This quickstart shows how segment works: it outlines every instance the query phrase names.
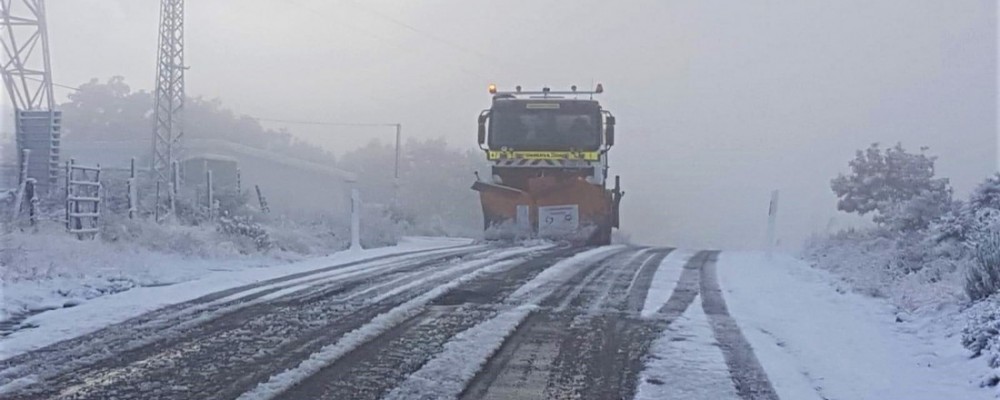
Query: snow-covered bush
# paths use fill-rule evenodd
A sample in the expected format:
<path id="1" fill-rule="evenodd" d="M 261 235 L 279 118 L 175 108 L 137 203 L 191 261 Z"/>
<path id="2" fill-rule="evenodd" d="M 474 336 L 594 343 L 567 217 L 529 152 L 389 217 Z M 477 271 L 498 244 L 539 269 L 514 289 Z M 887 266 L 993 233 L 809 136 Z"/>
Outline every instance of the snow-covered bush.
<path id="1" fill-rule="evenodd" d="M 972 305 L 966 312 L 968 319 L 966 326 L 962 332 L 962 344 L 973 352 L 974 358 L 988 353 L 988 364 L 994 368 L 1000 367 L 1000 341 L 998 337 L 1000 333 L 1000 299 L 994 296 Z"/>
<path id="2" fill-rule="evenodd" d="M 876 223 L 881 223 L 892 231 L 905 232 L 923 231 L 933 226 L 954 211 L 960 207 L 951 200 L 951 191 L 923 191 L 904 201 L 885 205 L 884 210 L 873 219 Z"/>
<path id="3" fill-rule="evenodd" d="M 839 274 L 854 290 L 869 295 L 888 298 L 896 305 L 907 310 L 914 310 L 935 304 L 960 302 L 966 299 L 963 284 L 971 257 L 970 250 L 959 237 L 964 237 L 960 214 L 964 205 L 952 200 L 952 192 L 947 179 L 935 177 L 934 156 L 908 153 L 900 144 L 884 150 L 874 143 L 869 149 L 857 152 L 855 159 L 850 162 L 851 174 L 839 176 L 831 181 L 831 188 L 839 199 L 837 207 L 842 211 L 864 215 L 872 213 L 876 227 L 842 232 L 829 237 L 815 238 L 806 245 L 805 254 L 816 266 Z"/>
<path id="4" fill-rule="evenodd" d="M 135 247 L 166 254 L 174 254 L 186 257 L 205 258 L 222 258 L 240 254 L 231 246 L 220 245 L 220 241 L 214 231 L 204 227 L 183 225 L 172 222 L 159 224 L 147 219 L 135 219 L 131 220 L 124 216 L 109 213 L 103 216 L 100 228 L 99 240 L 104 242 L 113 243 L 123 247 Z"/>
<path id="5" fill-rule="evenodd" d="M 217 226 L 218 231 L 238 241 L 249 241 L 257 251 L 269 249 L 273 244 L 267 231 L 263 226 L 258 223 L 254 222 L 250 216 L 232 215 L 225 211 L 218 219 Z"/>
<path id="6" fill-rule="evenodd" d="M 994 232 L 980 234 L 975 247 L 975 263 L 967 270 L 965 289 L 969 297 L 973 300 L 979 300 L 990 296 L 1000 291 L 1000 232 Z"/>
<path id="7" fill-rule="evenodd" d="M 977 236 L 985 232 L 995 231 L 1000 228 L 1000 174 L 995 174 L 976 187 L 971 194 L 968 201 L 957 206 L 933 226 L 939 240 L 976 241 Z"/>
<path id="8" fill-rule="evenodd" d="M 974 303 L 964 311 L 966 318 L 966 323 L 962 331 L 961 339 L 963 346 L 972 352 L 972 357 L 985 357 L 987 363 L 993 370 L 983 377 L 980 384 L 984 386 L 996 386 L 1000 381 L 1000 337 L 1000 298 L 994 295 Z"/>
<path id="9" fill-rule="evenodd" d="M 401 220 L 395 217 L 397 215 L 385 207 L 374 205 L 367 205 L 362 207 L 360 240 L 362 245 L 367 248 L 396 244 L 400 238 L 407 232 L 410 225 L 407 224 L 406 220 Z M 344 233 L 344 238 L 350 238 L 349 230 Z"/>

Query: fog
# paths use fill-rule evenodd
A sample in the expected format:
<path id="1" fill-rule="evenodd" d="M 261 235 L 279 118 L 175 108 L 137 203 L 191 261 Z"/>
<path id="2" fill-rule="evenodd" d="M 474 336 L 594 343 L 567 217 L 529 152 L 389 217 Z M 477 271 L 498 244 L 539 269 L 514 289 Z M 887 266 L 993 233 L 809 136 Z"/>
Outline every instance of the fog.
<path id="1" fill-rule="evenodd" d="M 224 106 L 341 154 L 374 138 L 391 141 L 392 129 L 350 128 L 265 121 L 402 122 L 404 137 L 444 138 L 456 148 L 475 148 L 475 117 L 490 101 L 486 85 L 565 88 L 602 82 L 607 92 L 598 99 L 618 117 L 618 145 L 611 150 L 612 173 L 621 175 L 627 193 L 623 205 L 623 228 L 635 242 L 703 248 L 754 248 L 762 244 L 770 191 L 781 190 L 778 237 L 789 249 L 809 235 L 858 222 L 836 212 L 828 181 L 844 170 L 854 151 L 875 142 L 902 143 L 911 151 L 927 145 L 938 157 L 938 173 L 951 179 L 959 196 L 996 169 L 997 3 L 988 0 L 776 1 L 729 2 L 713 1 L 521 1 L 489 2 L 449 1 L 201 0 L 186 3 L 187 95 L 221 99 Z M 79 0 L 47 2 L 54 81 L 72 86 L 96 77 L 125 76 L 132 88 L 151 90 L 155 69 L 158 5 L 156 0 Z"/>

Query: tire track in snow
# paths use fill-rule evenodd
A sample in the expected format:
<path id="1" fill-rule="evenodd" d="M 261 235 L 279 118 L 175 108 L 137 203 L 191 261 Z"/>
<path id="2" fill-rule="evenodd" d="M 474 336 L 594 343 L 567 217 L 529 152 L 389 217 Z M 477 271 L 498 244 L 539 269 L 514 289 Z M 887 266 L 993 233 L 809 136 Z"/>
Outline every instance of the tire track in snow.
<path id="1" fill-rule="evenodd" d="M 662 307 L 658 308 L 652 318 L 664 321 L 663 329 L 671 322 L 681 316 L 684 312 L 693 302 L 700 290 L 699 281 L 700 281 L 701 271 L 708 261 L 712 252 L 702 251 L 696 254 L 692 257 L 684 264 L 683 269 L 673 291 L 670 296 Z M 649 310 L 644 309 L 644 313 Z"/>
<path id="2" fill-rule="evenodd" d="M 335 341 L 310 354 L 306 359 L 294 367 L 271 377 L 237 398 L 241 400 L 271 399 L 283 394 L 311 376 L 332 365 L 350 352 L 416 316 L 431 302 L 449 292 L 486 274 L 501 271 L 517 264 L 516 261 L 494 262 L 468 270 L 463 275 L 438 282 L 427 291 L 400 304 L 396 304 L 371 318 L 365 323 L 355 327 Z"/>
<path id="3" fill-rule="evenodd" d="M 632 259 L 614 269 L 615 273 L 608 281 L 610 288 L 590 306 L 590 312 L 576 315 L 563 337 L 545 393 L 547 398 L 604 399 L 630 398 L 642 365 L 631 361 L 640 359 L 646 351 L 646 337 L 651 337 L 655 326 L 649 321 L 639 320 L 637 311 L 629 310 L 629 296 L 635 294 L 633 284 L 643 269 L 656 268 L 670 250 L 659 249 Z"/>
<path id="4" fill-rule="evenodd" d="M 698 288 L 697 282 L 698 276 L 697 269 L 701 268 L 702 262 L 700 256 L 696 253 L 681 248 L 668 254 L 655 269 L 649 288 L 643 295 L 644 296 L 640 314 L 641 318 L 653 318 L 669 304 L 671 309 L 683 308 L 681 312 L 691 303 L 685 300 L 693 297 L 692 290 L 696 292 Z"/>
<path id="5" fill-rule="evenodd" d="M 778 400 L 779 398 L 761 365 L 739 327 L 729 313 L 718 282 L 716 267 L 718 252 L 707 252 L 706 264 L 701 270 L 701 280 L 702 306 L 710 321 L 713 333 L 721 348 L 739 397 L 746 400 Z"/>
<path id="6" fill-rule="evenodd" d="M 156 310 L 81 336 L 0 361 L 0 384 L 18 379 L 44 380 L 53 376 L 107 360 L 117 353 L 141 348 L 173 334 L 178 335 L 222 315 L 254 304 L 257 299 L 283 289 L 287 286 L 280 284 L 312 280 L 315 275 L 328 276 L 342 274 L 352 271 L 398 267 L 427 260 L 469 253 L 486 248 L 482 246 L 456 246 L 442 249 L 421 250 L 368 258 L 289 275 L 214 293 Z"/>
<path id="7" fill-rule="evenodd" d="M 279 397 L 286 399 L 379 399 L 427 362 L 456 334 L 497 315 L 498 311 L 497 303 L 546 268 L 583 249 L 564 249 L 548 254 L 542 254 L 507 269 L 485 275 L 450 291 L 432 302 L 418 315 L 349 352 L 331 365 L 306 379 Z"/>
<path id="8" fill-rule="evenodd" d="M 634 248 L 612 253 L 594 260 L 588 260 L 589 264 L 577 271 L 559 287 L 545 291 L 535 300 L 530 300 L 488 322 L 464 332 L 461 339 L 453 344 L 453 350 L 438 356 L 438 360 L 456 359 L 463 349 L 474 348 L 474 357 L 461 368 L 447 367 L 445 362 L 439 362 L 436 368 L 427 373 L 419 373 L 396 392 L 398 398 L 443 398 L 459 396 L 466 399 L 498 398 L 502 399 L 541 398 L 554 373 L 555 363 L 560 353 L 560 348 L 569 327 L 577 315 L 587 313 L 587 306 L 613 287 L 614 282 L 601 282 L 592 278 L 605 274 L 614 275 L 616 267 L 624 267 L 625 261 L 630 259 L 625 253 L 630 251 L 634 254 L 642 250 Z M 444 385 L 435 392 L 423 392 L 434 387 L 425 381 L 434 381 Z M 631 281 L 631 274 L 625 274 L 624 287 Z M 598 288 L 586 288 L 595 282 Z"/>
<path id="9" fill-rule="evenodd" d="M 672 322 L 653 342 L 648 350 L 633 400 L 688 399 L 740 400 L 723 355 L 713 334 L 708 317 L 700 307 L 689 307 L 682 316 Z"/>
<path id="10" fill-rule="evenodd" d="M 654 278 L 665 258 L 671 254 L 675 249 L 664 249 L 660 252 L 655 254 L 645 263 L 641 267 L 633 279 L 628 289 L 627 306 L 627 310 L 637 314 L 641 312 L 643 308 Z"/>

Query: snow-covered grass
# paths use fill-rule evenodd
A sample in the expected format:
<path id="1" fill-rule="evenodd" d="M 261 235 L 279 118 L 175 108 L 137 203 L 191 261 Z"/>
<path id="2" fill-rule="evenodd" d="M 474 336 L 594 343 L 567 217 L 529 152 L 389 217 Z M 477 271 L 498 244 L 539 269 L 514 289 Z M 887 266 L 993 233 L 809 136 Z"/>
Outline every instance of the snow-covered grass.
<path id="1" fill-rule="evenodd" d="M 184 224 L 173 221 L 158 224 L 143 218 L 130 220 L 110 210 L 102 217 L 101 230 L 97 240 L 79 240 L 65 232 L 56 215 L 49 215 L 35 227 L 23 226 L 0 234 L 0 323 L 12 324 L 28 315 L 44 310 L 72 306 L 93 298 L 141 287 L 168 285 L 195 279 L 216 270 L 238 270 L 274 265 L 327 255 L 347 247 L 349 238 L 348 225 L 332 217 L 318 217 L 309 221 L 294 220 L 280 216 L 256 213 L 244 208 L 241 215 L 222 215 L 213 222 L 203 220 Z M 383 246 L 395 244 L 404 231 L 381 214 L 366 214 L 362 226 L 362 243 L 367 247 Z"/>
<path id="2" fill-rule="evenodd" d="M 935 309 L 943 306 L 959 304 L 967 300 L 963 287 L 966 271 L 970 262 L 961 244 L 950 242 L 939 242 L 919 234 L 903 235 L 879 229 L 847 231 L 825 238 L 814 238 L 805 248 L 803 257 L 817 267 L 834 273 L 846 284 L 843 290 L 852 290 L 869 296 L 885 298 L 905 312 L 918 312 L 923 308 Z"/>
<path id="3" fill-rule="evenodd" d="M 20 324 L 34 327 L 16 331 L 0 339 L 0 359 L 4 359 L 60 341 L 88 333 L 104 327 L 156 309 L 194 299 L 210 293 L 288 275 L 376 257 L 420 250 L 428 250 L 470 244 L 471 240 L 440 238 L 403 238 L 399 245 L 360 251 L 343 251 L 327 256 L 262 268 L 256 268 L 250 263 L 239 264 L 238 260 L 228 264 L 210 260 L 195 260 L 164 256 L 162 264 L 149 264 L 161 269 L 150 269 L 150 277 L 160 282 L 167 281 L 159 274 L 168 275 L 174 270 L 188 280 L 184 282 L 168 285 L 155 285 L 140 287 L 113 295 L 97 297 L 72 308 L 61 308 L 28 317 Z M 64 297 L 45 283 L 55 284 L 55 281 L 36 281 L 29 280 L 4 286 L 6 299 L 8 288 L 27 293 L 29 289 L 37 286 L 39 301 L 57 303 Z M 342 277 L 364 267 L 360 266 L 356 269 L 337 270 L 328 274 Z M 296 281 L 286 281 L 283 285 L 294 285 Z M 254 291 L 249 291 L 238 295 L 246 295 Z"/>
<path id="4" fill-rule="evenodd" d="M 995 386 L 1000 380 L 1000 330 L 996 321 L 1000 319 L 1000 311 L 996 298 L 1000 283 L 1000 174 L 996 174 L 977 186 L 965 201 L 952 201 L 949 197 L 927 203 L 927 197 L 918 196 L 889 208 L 883 218 L 875 218 L 883 224 L 864 229 L 841 232 L 829 237 L 816 238 L 807 245 L 803 257 L 817 267 L 832 272 L 840 278 L 845 290 L 886 299 L 900 311 L 903 319 L 928 319 L 942 323 L 940 327 L 928 322 L 927 327 L 936 329 L 955 340 L 961 331 L 963 344 L 977 357 L 981 355 L 995 371 L 980 378 L 984 385 Z M 923 221 L 917 224 L 900 224 L 893 221 Z"/>
<path id="5" fill-rule="evenodd" d="M 251 256 L 232 254 L 232 258 L 191 256 L 178 253 L 170 253 L 100 241 L 80 241 L 63 233 L 15 234 L 0 235 L 0 271 L 2 304 L 0 302 L 0 321 L 47 309 L 75 305 L 93 298 L 141 287 L 168 285 L 194 279 L 215 270 L 252 268 L 281 262 L 280 258 L 257 255 Z M 181 232 L 179 241 L 198 241 L 192 236 Z M 227 253 L 220 249 L 219 254 Z"/>
<path id="6" fill-rule="evenodd" d="M 954 335 L 961 325 L 957 307 L 944 305 L 937 309 L 922 308 L 919 313 L 902 314 L 888 301 L 845 290 L 841 278 L 791 257 L 777 255 L 769 261 L 764 254 L 722 252 L 718 264 L 720 283 L 732 316 L 739 324 L 781 398 L 798 399 L 984 399 L 994 397 L 990 391 L 979 388 L 977 379 L 986 372 L 985 364 L 969 357 L 971 353 L 962 347 Z"/>

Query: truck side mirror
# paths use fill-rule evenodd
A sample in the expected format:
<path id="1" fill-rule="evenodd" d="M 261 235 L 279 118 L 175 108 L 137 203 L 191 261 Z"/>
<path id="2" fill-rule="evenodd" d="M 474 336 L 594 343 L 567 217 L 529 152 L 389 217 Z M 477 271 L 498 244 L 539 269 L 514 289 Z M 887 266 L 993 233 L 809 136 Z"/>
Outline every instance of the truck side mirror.
<path id="1" fill-rule="evenodd" d="M 615 117 L 610 115 L 609 114 L 606 118 L 605 141 L 606 145 L 610 147 L 614 145 L 615 141 Z"/>
<path id="2" fill-rule="evenodd" d="M 483 145 L 486 140 L 486 123 L 489 116 L 489 111 L 483 111 L 478 118 L 478 144 Z"/>

